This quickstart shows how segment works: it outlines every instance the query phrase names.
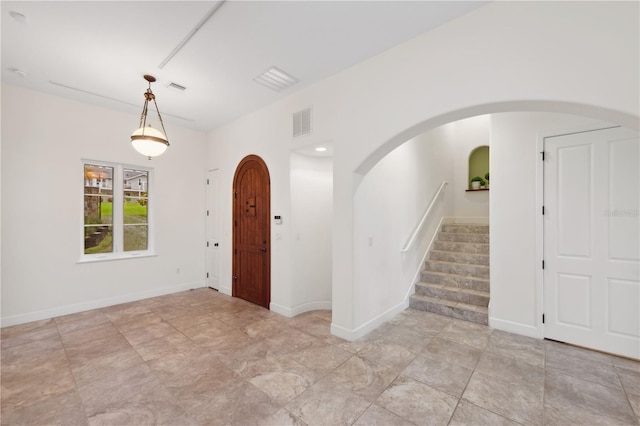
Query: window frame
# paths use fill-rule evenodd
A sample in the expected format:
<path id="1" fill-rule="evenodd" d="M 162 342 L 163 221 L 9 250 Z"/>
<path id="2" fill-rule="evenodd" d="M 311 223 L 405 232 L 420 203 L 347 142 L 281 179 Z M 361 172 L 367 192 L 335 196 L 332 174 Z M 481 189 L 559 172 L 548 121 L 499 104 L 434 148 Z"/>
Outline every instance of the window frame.
<path id="1" fill-rule="evenodd" d="M 82 159 L 80 164 L 82 172 L 80 201 L 81 214 L 80 239 L 80 257 L 77 263 L 97 262 L 155 256 L 155 242 L 154 209 L 155 203 L 152 196 L 154 188 L 154 169 L 149 167 L 98 160 Z M 109 167 L 113 168 L 112 193 L 112 251 L 108 253 L 85 254 L 85 225 L 84 221 L 85 207 L 85 181 L 84 177 L 86 165 Z M 148 173 L 146 189 L 147 197 L 147 250 L 124 251 L 124 231 L 125 227 L 124 204 L 125 199 L 124 174 L 124 169 L 142 171 Z"/>

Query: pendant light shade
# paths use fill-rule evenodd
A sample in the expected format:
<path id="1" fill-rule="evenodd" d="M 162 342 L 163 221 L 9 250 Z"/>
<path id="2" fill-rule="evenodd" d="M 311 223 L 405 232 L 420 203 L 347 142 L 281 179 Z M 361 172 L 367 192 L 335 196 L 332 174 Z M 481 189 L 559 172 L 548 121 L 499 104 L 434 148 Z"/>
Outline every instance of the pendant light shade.
<path id="1" fill-rule="evenodd" d="M 153 157 L 158 156 L 164 153 L 169 145 L 165 135 L 160 131 L 154 128 L 149 126 L 145 127 L 142 127 L 134 131 L 130 139 L 135 150 L 148 157 Z"/>
<path id="2" fill-rule="evenodd" d="M 158 156 L 164 153 L 168 147 L 169 143 L 161 116 L 154 95 L 151 90 L 151 83 L 156 81 L 155 77 L 148 75 L 143 76 L 149 83 L 149 87 L 145 93 L 145 100 L 142 113 L 140 120 L 139 128 L 132 133 L 131 140 L 133 146 L 136 151 L 150 159 L 153 157 Z M 156 129 L 147 124 L 148 104 L 150 100 L 154 103 L 162 130 Z"/>

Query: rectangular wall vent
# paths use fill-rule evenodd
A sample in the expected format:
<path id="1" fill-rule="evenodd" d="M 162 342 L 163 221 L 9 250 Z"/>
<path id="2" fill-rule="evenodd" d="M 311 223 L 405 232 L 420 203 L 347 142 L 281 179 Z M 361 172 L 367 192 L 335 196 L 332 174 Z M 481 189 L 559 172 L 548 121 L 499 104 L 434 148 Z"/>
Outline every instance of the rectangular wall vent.
<path id="1" fill-rule="evenodd" d="M 293 113 L 293 136 L 294 138 L 310 134 L 312 130 L 312 108 L 309 108 Z"/>

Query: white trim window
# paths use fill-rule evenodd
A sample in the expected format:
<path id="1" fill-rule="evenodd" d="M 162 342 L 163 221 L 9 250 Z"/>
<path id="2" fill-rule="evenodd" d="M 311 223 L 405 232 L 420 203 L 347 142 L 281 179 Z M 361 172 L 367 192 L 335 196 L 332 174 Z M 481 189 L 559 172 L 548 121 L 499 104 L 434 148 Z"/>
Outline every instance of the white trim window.
<path id="1" fill-rule="evenodd" d="M 149 255 L 153 255 L 153 234 L 152 230 L 150 192 L 152 185 L 153 169 L 142 167 L 96 161 L 83 160 L 83 225 L 81 261 L 109 260 Z"/>

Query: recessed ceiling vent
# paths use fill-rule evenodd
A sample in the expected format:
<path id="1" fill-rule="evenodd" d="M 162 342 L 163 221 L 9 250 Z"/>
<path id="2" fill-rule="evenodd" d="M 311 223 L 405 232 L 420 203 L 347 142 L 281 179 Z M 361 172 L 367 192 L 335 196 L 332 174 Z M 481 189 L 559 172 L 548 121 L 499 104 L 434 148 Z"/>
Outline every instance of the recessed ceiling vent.
<path id="1" fill-rule="evenodd" d="M 312 108 L 309 108 L 293 113 L 293 136 L 294 138 L 306 135 L 311 134 L 312 128 Z"/>
<path id="2" fill-rule="evenodd" d="M 186 90 L 186 87 L 176 83 L 172 82 L 170 82 L 167 87 L 170 88 L 182 91 Z"/>
<path id="3" fill-rule="evenodd" d="M 265 86 L 275 91 L 279 92 L 285 89 L 298 82 L 296 78 L 279 69 L 275 67 L 271 67 L 266 71 L 253 79 L 255 82 Z"/>

